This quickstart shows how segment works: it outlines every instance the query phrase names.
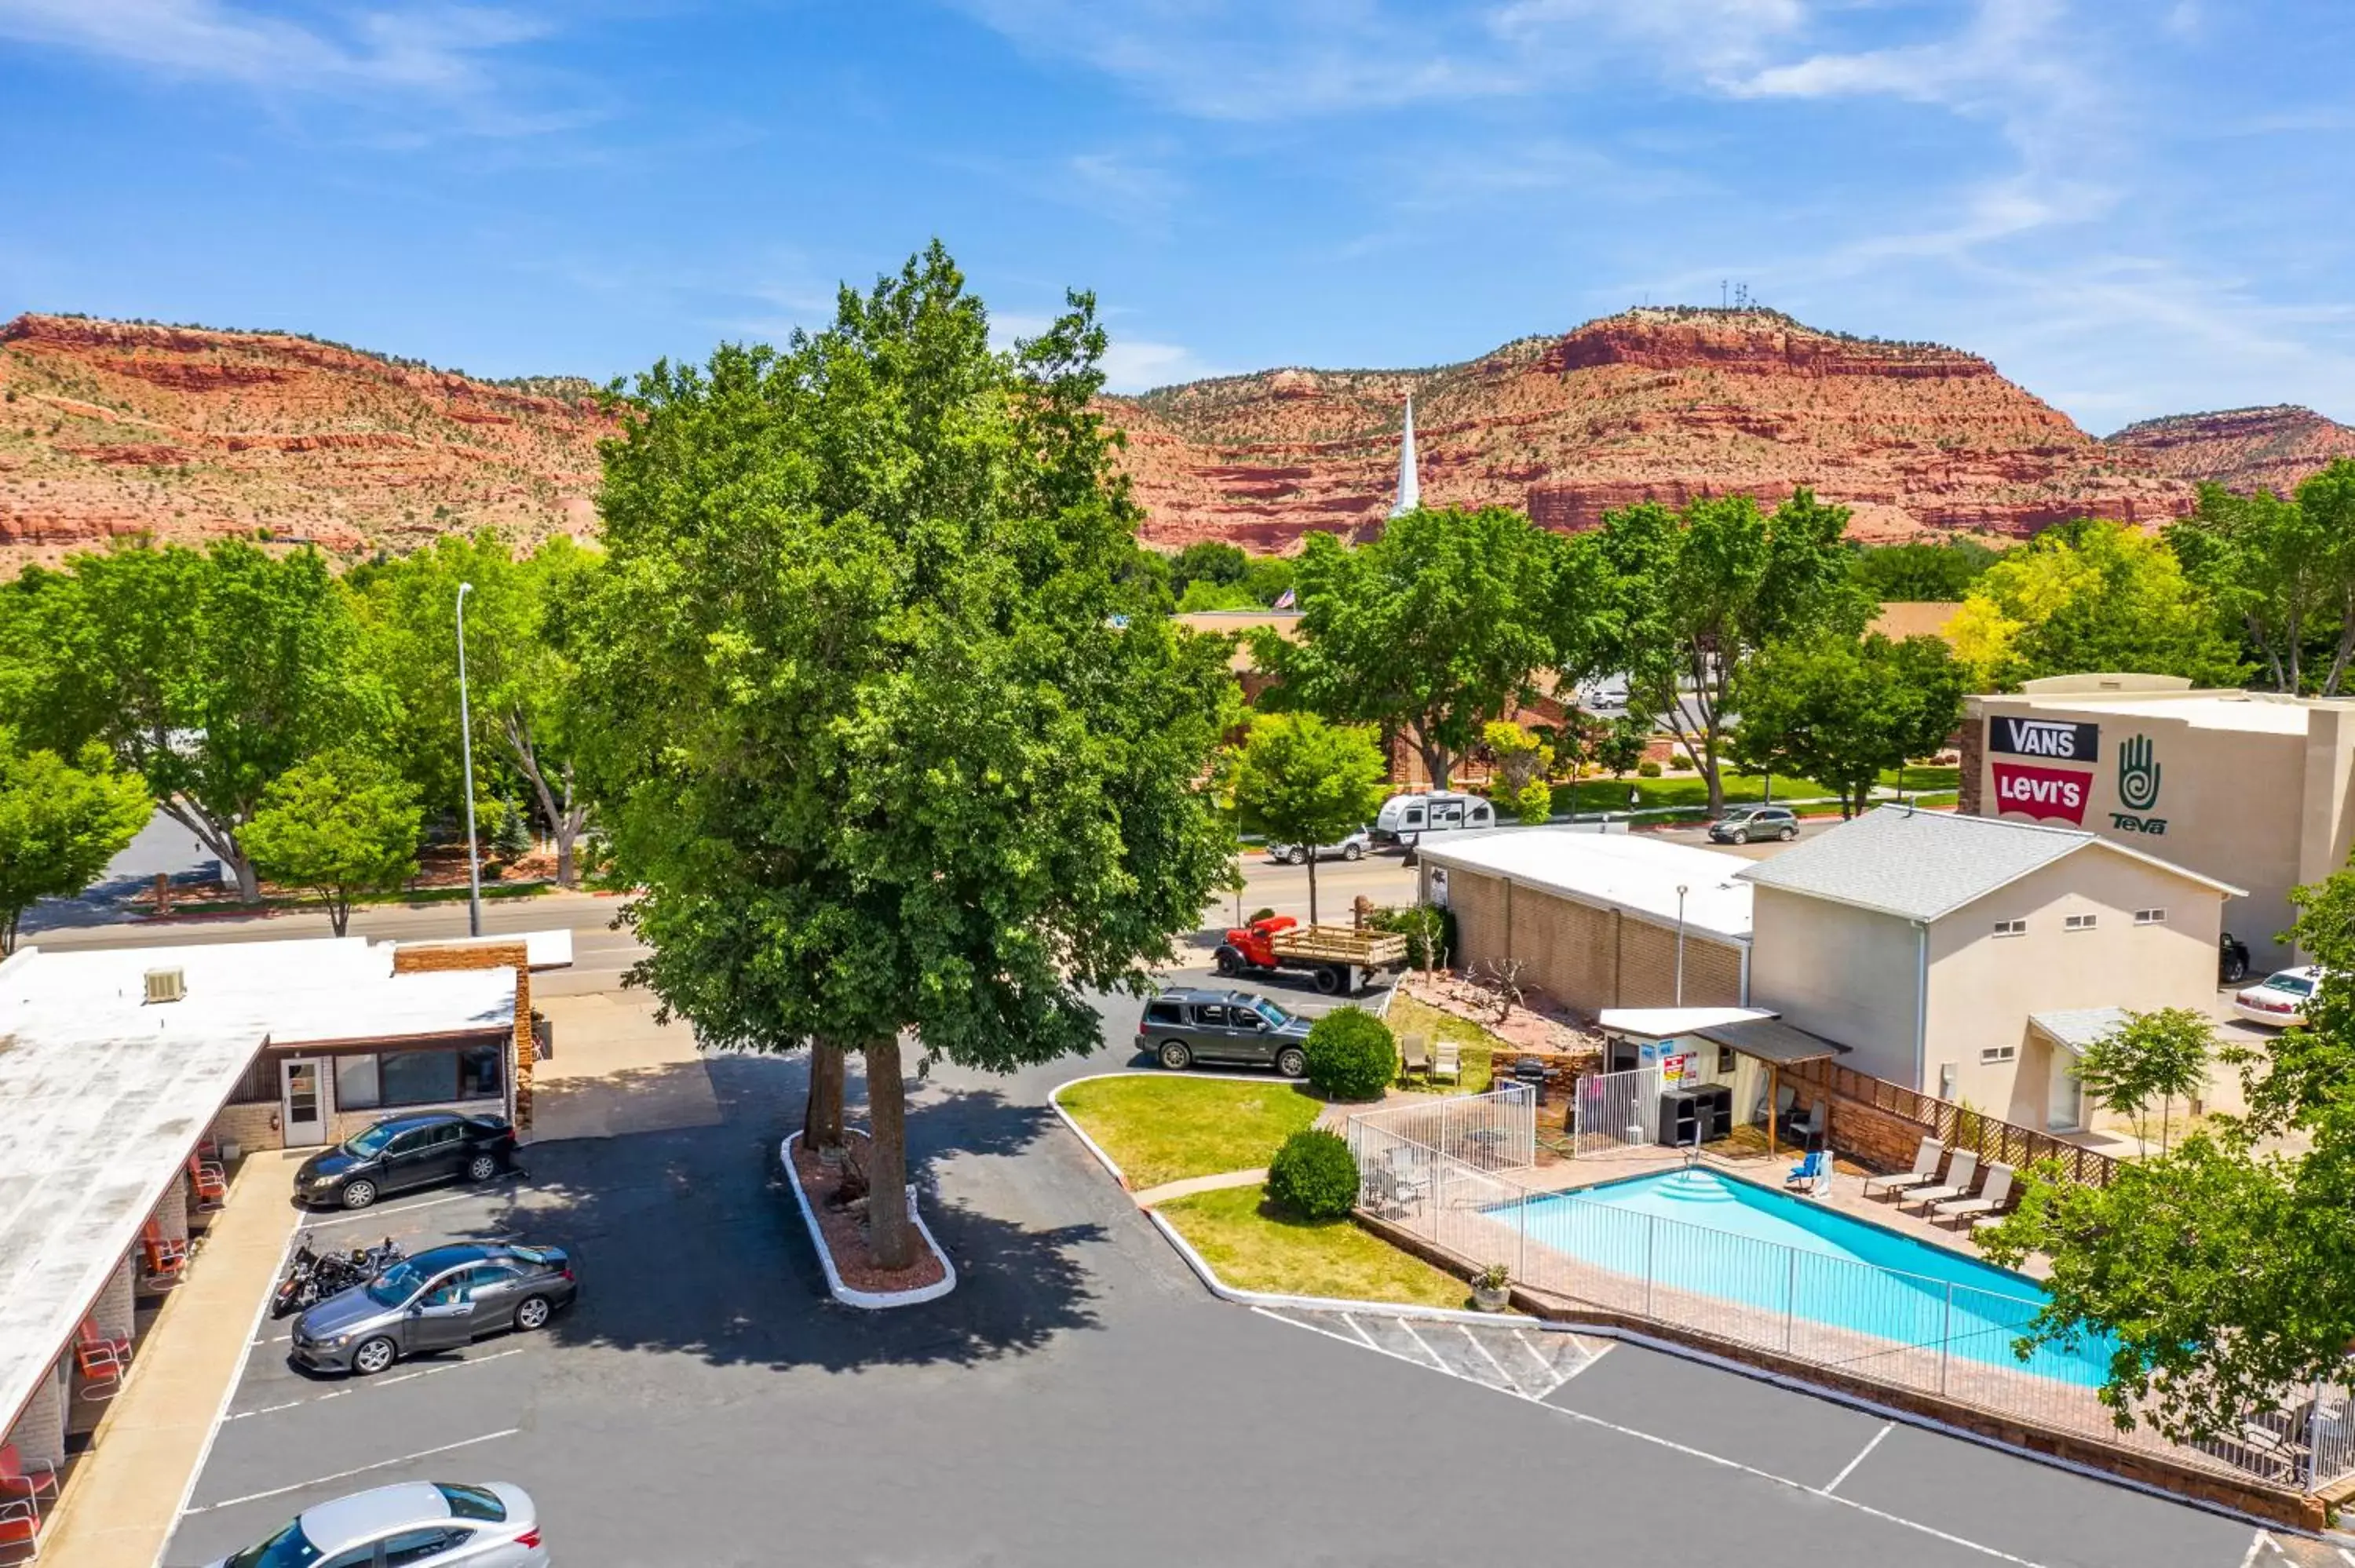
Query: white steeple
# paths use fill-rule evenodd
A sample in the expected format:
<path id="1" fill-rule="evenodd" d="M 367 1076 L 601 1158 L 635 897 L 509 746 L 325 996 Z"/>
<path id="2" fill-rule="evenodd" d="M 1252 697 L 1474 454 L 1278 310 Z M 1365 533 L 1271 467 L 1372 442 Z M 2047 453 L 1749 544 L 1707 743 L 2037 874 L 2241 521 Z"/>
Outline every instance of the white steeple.
<path id="1" fill-rule="evenodd" d="M 1395 501 L 1388 515 L 1394 518 L 1420 509 L 1420 500 L 1412 397 L 1411 393 L 1406 402 L 1399 474 Z"/>

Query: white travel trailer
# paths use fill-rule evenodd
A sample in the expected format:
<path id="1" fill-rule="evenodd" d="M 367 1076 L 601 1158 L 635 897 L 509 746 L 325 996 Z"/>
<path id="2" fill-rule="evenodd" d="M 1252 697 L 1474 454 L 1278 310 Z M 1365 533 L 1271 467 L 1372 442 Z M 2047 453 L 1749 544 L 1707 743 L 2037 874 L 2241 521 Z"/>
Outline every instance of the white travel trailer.
<path id="1" fill-rule="evenodd" d="M 1464 830 L 1495 828 L 1497 820 L 1494 805 L 1485 798 L 1452 791 L 1422 791 L 1393 796 L 1381 806 L 1371 832 L 1376 843 L 1412 848 L 1424 834 Z"/>

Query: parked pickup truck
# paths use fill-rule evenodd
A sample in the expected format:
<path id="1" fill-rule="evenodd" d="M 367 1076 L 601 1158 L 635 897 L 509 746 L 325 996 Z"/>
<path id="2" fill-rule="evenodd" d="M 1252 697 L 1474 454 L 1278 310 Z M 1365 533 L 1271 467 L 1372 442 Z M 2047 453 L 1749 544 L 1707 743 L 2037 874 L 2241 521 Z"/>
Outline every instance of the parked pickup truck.
<path id="1" fill-rule="evenodd" d="M 1274 916 L 1227 931 L 1214 959 L 1220 975 L 1238 976 L 1284 971 L 1305 972 L 1322 994 L 1350 994 L 1360 989 L 1375 971 L 1403 969 L 1408 955 L 1405 935 L 1326 926 L 1301 927 L 1292 916 Z"/>

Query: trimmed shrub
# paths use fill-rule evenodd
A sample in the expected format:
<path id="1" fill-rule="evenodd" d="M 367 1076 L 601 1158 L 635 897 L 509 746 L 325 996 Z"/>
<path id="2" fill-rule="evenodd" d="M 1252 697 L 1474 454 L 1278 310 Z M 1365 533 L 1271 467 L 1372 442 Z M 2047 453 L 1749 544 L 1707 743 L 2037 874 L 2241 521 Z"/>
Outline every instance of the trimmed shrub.
<path id="1" fill-rule="evenodd" d="M 1360 1180 L 1358 1167 L 1344 1138 L 1327 1129 L 1312 1128 L 1292 1133 L 1272 1160 L 1264 1189 L 1268 1198 L 1284 1210 L 1307 1220 L 1327 1220 L 1348 1216 L 1358 1200 Z"/>
<path id="2" fill-rule="evenodd" d="M 1655 760 L 1646 759 L 1637 764 L 1636 771 L 1639 777 L 1649 779 L 1656 779 L 1661 777 L 1662 771 L 1660 764 Z"/>
<path id="3" fill-rule="evenodd" d="M 1392 1033 L 1380 1019 L 1355 1005 L 1337 1008 L 1312 1023 L 1305 1045 L 1309 1083 L 1318 1091 L 1332 1099 L 1360 1100 L 1379 1097 L 1395 1077 L 1399 1065 Z"/>
<path id="4" fill-rule="evenodd" d="M 1689 753 L 1679 751 L 1672 754 L 1669 766 L 1674 771 L 1690 771 L 1698 766 Z"/>
<path id="5" fill-rule="evenodd" d="M 1428 969 L 1443 967 L 1456 948 L 1456 929 L 1453 911 L 1439 906 L 1425 904 L 1408 906 L 1377 909 L 1369 919 L 1373 928 L 1383 932 L 1403 934 L 1408 938 L 1407 960 L 1411 967 Z"/>

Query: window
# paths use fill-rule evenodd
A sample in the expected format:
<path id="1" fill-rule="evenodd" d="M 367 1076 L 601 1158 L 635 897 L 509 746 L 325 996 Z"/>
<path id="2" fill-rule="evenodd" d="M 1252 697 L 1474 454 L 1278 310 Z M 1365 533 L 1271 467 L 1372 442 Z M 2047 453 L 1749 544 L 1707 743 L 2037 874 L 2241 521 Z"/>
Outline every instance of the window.
<path id="1" fill-rule="evenodd" d="M 2064 916 L 2063 926 L 2064 931 L 2076 931 L 2090 930 L 2095 928 L 2098 917 L 2093 913 L 2084 914 L 2070 915 Z"/>
<path id="2" fill-rule="evenodd" d="M 456 1053 L 448 1050 L 384 1053 L 378 1057 L 383 1105 L 389 1107 L 422 1105 L 445 1102 L 458 1098 L 458 1068 Z"/>
<path id="3" fill-rule="evenodd" d="M 1272 1028 L 1279 1028 L 1291 1021 L 1291 1016 L 1279 1007 L 1264 999 L 1254 999 L 1252 1006 L 1256 1014 Z"/>
<path id="4" fill-rule="evenodd" d="M 1405 825 L 1409 827 L 1422 827 L 1424 821 L 1424 811 L 1421 806 L 1408 808 L 1404 814 Z"/>
<path id="5" fill-rule="evenodd" d="M 377 1057 L 372 1054 L 337 1056 L 335 1060 L 336 1099 L 338 1110 L 350 1110 L 378 1108 L 381 1106 Z"/>
<path id="6" fill-rule="evenodd" d="M 1226 1007 L 1220 1005 L 1198 1005 L 1194 1010 L 1195 1022 L 1199 1026 L 1224 1028 L 1227 1022 Z"/>
<path id="7" fill-rule="evenodd" d="M 1717 1072 L 1720 1075 L 1733 1073 L 1736 1069 L 1736 1053 L 1730 1047 L 1720 1044 L 1717 1054 Z"/>
<path id="8" fill-rule="evenodd" d="M 463 1049 L 457 1053 L 461 1098 L 498 1098 L 503 1092 L 500 1081 L 503 1049 L 496 1044 Z"/>
<path id="9" fill-rule="evenodd" d="M 442 1493 L 454 1518 L 500 1522 L 506 1518 L 506 1507 L 496 1494 L 481 1487 L 456 1483 L 434 1483 L 436 1489 Z"/>
<path id="10" fill-rule="evenodd" d="M 2027 930 L 2027 921 L 2023 918 L 1998 920 L 1994 925 L 1994 935 L 1998 937 L 2014 937 L 2025 935 Z"/>
<path id="11" fill-rule="evenodd" d="M 1184 1018 L 1182 1004 L 1173 1001 L 1156 1001 L 1147 1005 L 1146 1015 L 1148 1020 L 1155 1022 L 1168 1024 L 1182 1024 Z"/>
<path id="12" fill-rule="evenodd" d="M 1980 1059 L 1983 1065 L 1992 1065 L 2014 1061 L 2017 1055 L 2017 1046 L 2009 1044 L 1983 1048 L 1980 1053 Z"/>
<path id="13" fill-rule="evenodd" d="M 446 1527 L 429 1527 L 395 1535 L 385 1541 L 383 1561 L 387 1568 L 404 1568 L 408 1565 L 425 1563 L 461 1545 L 470 1531 Z"/>
<path id="14" fill-rule="evenodd" d="M 429 1150 L 444 1148 L 454 1145 L 463 1140 L 464 1129 L 462 1124 L 453 1121 L 423 1128 L 423 1147 Z"/>
<path id="15" fill-rule="evenodd" d="M 2163 908 L 2147 908 L 2135 911 L 2134 921 L 2137 926 L 2146 926 L 2165 924 L 2167 920 L 2167 911 Z"/>

